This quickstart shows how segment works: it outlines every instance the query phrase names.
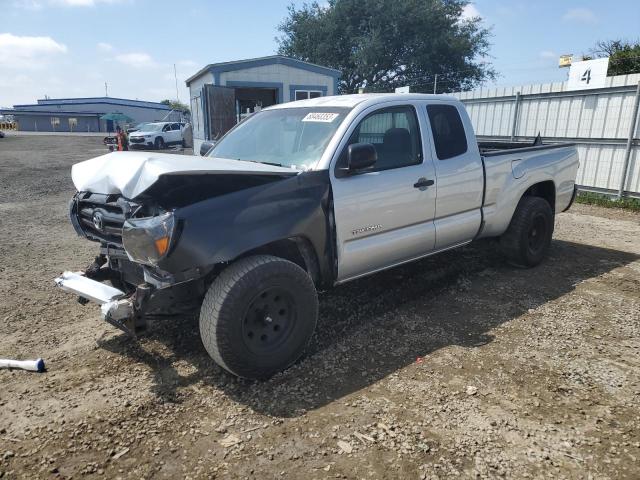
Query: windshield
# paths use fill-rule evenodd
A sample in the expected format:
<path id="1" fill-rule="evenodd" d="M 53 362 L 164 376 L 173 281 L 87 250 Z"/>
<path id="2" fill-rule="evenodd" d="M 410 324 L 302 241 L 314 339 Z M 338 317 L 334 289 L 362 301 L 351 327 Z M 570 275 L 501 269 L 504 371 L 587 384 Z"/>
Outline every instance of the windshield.
<path id="1" fill-rule="evenodd" d="M 320 159 L 328 143 L 349 110 L 345 108 L 309 107 L 307 108 L 289 108 L 263 111 L 255 114 L 236 127 L 220 140 L 207 156 L 279 165 L 299 169 L 309 168 Z"/>
<path id="2" fill-rule="evenodd" d="M 138 131 L 145 132 L 149 132 L 158 131 L 162 129 L 163 124 L 147 123 L 142 123 L 138 125 L 137 124 L 136 128 Z"/>

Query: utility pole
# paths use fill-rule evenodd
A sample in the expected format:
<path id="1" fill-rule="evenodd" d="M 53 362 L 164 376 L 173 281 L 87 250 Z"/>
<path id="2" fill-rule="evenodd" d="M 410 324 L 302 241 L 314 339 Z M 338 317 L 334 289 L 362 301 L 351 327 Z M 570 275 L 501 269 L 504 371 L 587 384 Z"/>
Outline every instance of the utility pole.
<path id="1" fill-rule="evenodd" d="M 435 74 L 434 79 L 433 95 L 437 93 L 437 82 L 438 74 Z"/>
<path id="2" fill-rule="evenodd" d="M 174 73 L 176 92 L 176 99 L 179 103 L 179 95 L 177 77 L 176 64 L 174 63 Z"/>
<path id="3" fill-rule="evenodd" d="M 108 97 L 108 87 L 107 82 L 104 83 L 105 89 L 105 96 Z"/>

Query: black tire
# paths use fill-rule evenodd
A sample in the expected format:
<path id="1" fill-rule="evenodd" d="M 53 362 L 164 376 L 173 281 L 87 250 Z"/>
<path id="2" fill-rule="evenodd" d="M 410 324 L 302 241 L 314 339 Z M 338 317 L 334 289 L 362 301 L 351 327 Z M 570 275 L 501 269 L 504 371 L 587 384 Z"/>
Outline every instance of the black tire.
<path id="1" fill-rule="evenodd" d="M 533 267 L 542 262 L 546 255 L 550 245 L 554 228 L 554 215 L 551 207 L 545 199 L 539 197 L 525 196 L 520 201 L 518 205 L 507 230 L 500 239 L 501 248 L 504 254 L 511 263 L 525 267 Z"/>
<path id="2" fill-rule="evenodd" d="M 236 376 L 254 379 L 264 379 L 288 367 L 301 357 L 311 338 L 316 325 L 318 310 L 317 292 L 309 275 L 297 265 L 287 260 L 273 256 L 262 255 L 248 257 L 237 261 L 224 270 L 209 288 L 202 304 L 199 321 L 201 338 L 206 350 L 216 363 Z"/>
<path id="3" fill-rule="evenodd" d="M 165 143 L 163 138 L 161 137 L 157 137 L 154 142 L 154 145 L 155 149 L 160 150 L 164 149 L 165 147 Z"/>

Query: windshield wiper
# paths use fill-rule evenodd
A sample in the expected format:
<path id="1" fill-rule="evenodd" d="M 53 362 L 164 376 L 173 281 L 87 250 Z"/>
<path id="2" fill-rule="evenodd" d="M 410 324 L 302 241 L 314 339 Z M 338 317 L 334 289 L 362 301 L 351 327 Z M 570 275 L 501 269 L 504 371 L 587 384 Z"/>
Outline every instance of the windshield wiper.
<path id="1" fill-rule="evenodd" d="M 258 163 L 265 164 L 273 166 L 281 167 L 285 167 L 286 166 L 280 163 L 272 162 L 261 161 L 253 160 L 243 160 L 253 163 Z M 237 159 L 240 160 L 242 159 Z"/>

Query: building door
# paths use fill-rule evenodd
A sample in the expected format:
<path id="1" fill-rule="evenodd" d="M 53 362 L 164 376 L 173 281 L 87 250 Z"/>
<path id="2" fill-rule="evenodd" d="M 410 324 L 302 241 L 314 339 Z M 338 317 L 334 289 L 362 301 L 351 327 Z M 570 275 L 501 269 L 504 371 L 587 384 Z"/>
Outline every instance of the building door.
<path id="1" fill-rule="evenodd" d="M 236 124 L 236 101 L 234 88 L 206 84 L 203 88 L 204 90 L 204 101 L 203 110 L 205 129 L 205 140 L 217 140 L 221 137 Z"/>

